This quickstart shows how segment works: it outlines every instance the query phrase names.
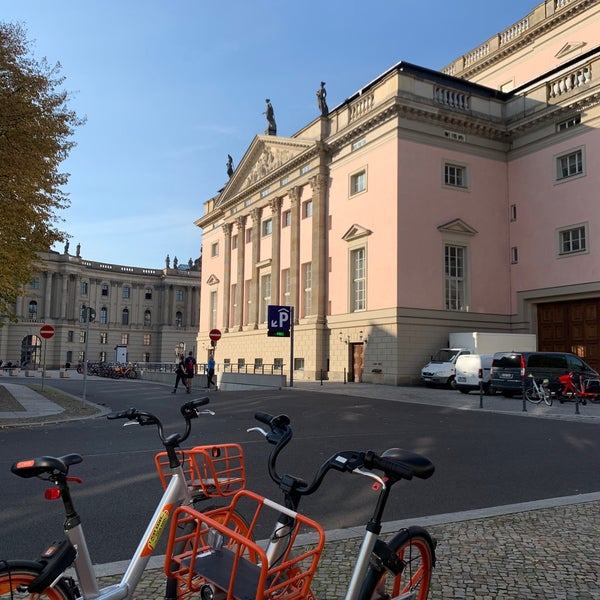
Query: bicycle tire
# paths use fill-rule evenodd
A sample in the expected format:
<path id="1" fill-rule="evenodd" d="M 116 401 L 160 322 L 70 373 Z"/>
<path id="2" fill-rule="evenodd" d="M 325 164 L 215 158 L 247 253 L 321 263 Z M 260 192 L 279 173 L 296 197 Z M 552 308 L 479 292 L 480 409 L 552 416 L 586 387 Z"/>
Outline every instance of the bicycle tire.
<path id="1" fill-rule="evenodd" d="M 431 582 L 432 570 L 435 564 L 435 544 L 430 534 L 422 527 L 414 526 L 397 533 L 387 544 L 389 548 L 399 559 L 405 563 L 405 568 L 396 576 L 387 571 L 383 565 L 372 564 L 367 572 L 359 597 L 362 600 L 381 600 L 405 594 L 412 591 L 416 600 L 425 600 L 428 596 Z"/>
<path id="2" fill-rule="evenodd" d="M 0 600 L 8 600 L 29 599 L 34 598 L 41 600 L 74 600 L 76 596 L 71 586 L 65 578 L 59 579 L 53 587 L 47 588 L 40 593 L 33 594 L 28 591 L 28 586 L 39 576 L 43 569 L 42 565 L 38 563 L 29 561 L 0 561 Z"/>
<path id="3" fill-rule="evenodd" d="M 544 396 L 544 401 L 547 406 L 552 406 L 553 402 L 553 398 L 551 394 L 547 392 L 546 392 Z"/>
<path id="4" fill-rule="evenodd" d="M 527 400 L 533 404 L 538 404 L 541 402 L 542 398 L 533 387 L 530 387 L 525 390 L 525 396 Z"/>

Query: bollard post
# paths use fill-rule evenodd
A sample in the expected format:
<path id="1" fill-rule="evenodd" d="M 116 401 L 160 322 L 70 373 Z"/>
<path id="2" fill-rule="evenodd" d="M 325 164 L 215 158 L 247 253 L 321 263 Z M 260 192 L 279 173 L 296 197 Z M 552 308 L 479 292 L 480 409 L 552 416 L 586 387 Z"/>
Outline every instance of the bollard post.
<path id="1" fill-rule="evenodd" d="M 522 379 L 522 412 L 527 412 L 526 401 L 526 392 L 525 394 L 526 386 L 526 380 L 524 376 Z"/>
<path id="2" fill-rule="evenodd" d="M 323 369 L 321 369 L 320 372 L 320 384 L 322 387 L 323 383 Z"/>
<path id="3" fill-rule="evenodd" d="M 479 391 L 480 403 L 479 407 L 482 408 L 483 408 L 483 394 L 484 396 L 483 388 L 483 382 L 480 378 L 479 385 Z"/>
<path id="4" fill-rule="evenodd" d="M 347 382 L 346 371 L 346 367 L 344 367 L 344 371 L 343 382 L 345 385 Z"/>
<path id="5" fill-rule="evenodd" d="M 579 415 L 580 413 L 579 405 L 580 403 L 580 398 L 579 393 L 576 393 L 575 396 L 575 408 L 576 406 L 575 414 Z"/>

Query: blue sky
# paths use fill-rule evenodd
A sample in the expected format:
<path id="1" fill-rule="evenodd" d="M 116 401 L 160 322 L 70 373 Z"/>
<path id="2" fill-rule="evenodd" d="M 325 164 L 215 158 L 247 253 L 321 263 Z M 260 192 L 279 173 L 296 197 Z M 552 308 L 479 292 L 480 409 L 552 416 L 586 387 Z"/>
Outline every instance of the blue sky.
<path id="1" fill-rule="evenodd" d="M 483 2 L 479 0 L 432 0 L 416 2 L 405 0 L 231 0 L 227 2 L 191 0 L 0 0 L 0 21 L 21 23 L 25 26 L 36 57 L 61 63 L 73 109 L 88 122 L 75 133 L 76 146 L 62 168 L 71 175 L 67 188 L 72 204 L 63 214 L 63 227 L 71 236 L 71 254 L 79 242 L 83 259 L 150 268 L 162 268 L 167 254 L 183 263 L 200 256 L 201 232 L 192 222 L 203 214 L 203 204 L 227 183 L 226 162 L 229 153 L 237 166 L 255 135 L 265 133 L 265 98 L 272 99 L 279 136 L 291 136 L 318 115 L 315 93 L 321 80 L 327 83 L 328 105 L 334 107 L 400 60 L 438 70 L 530 13 L 541 0 L 512 0 L 508 2 Z"/>

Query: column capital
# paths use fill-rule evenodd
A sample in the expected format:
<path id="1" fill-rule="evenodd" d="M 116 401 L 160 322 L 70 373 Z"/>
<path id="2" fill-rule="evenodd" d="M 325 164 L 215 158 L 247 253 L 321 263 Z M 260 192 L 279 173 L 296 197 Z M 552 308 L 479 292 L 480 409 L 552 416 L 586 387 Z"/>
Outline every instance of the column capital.
<path id="1" fill-rule="evenodd" d="M 261 218 L 262 214 L 262 208 L 258 207 L 256 207 L 250 211 L 250 215 L 253 222 L 253 225 L 257 225 L 259 222 Z"/>
<path id="2" fill-rule="evenodd" d="M 223 231 L 225 239 L 229 239 L 231 236 L 233 225 L 232 223 L 224 223 L 222 226 Z"/>
<path id="3" fill-rule="evenodd" d="M 288 194 L 290 198 L 292 207 L 298 206 L 299 204 L 302 192 L 302 188 L 299 186 L 294 186 L 288 190 Z"/>
<path id="4" fill-rule="evenodd" d="M 241 215 L 237 217 L 236 217 L 235 221 L 238 231 L 242 231 L 245 227 L 246 222 L 247 218 L 246 215 Z"/>
<path id="5" fill-rule="evenodd" d="M 281 209 L 283 198 L 281 197 L 274 197 L 276 198 L 272 198 L 269 202 L 269 205 L 272 212 L 272 214 L 277 214 Z"/>

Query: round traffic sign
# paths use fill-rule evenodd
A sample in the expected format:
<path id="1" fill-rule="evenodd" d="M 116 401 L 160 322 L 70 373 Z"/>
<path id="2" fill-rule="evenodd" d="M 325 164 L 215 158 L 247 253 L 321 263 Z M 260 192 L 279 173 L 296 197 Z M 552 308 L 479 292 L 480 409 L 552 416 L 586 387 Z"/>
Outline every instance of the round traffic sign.
<path id="1" fill-rule="evenodd" d="M 209 333 L 209 337 L 211 341 L 217 341 L 221 339 L 221 331 L 217 329 L 212 329 Z"/>
<path id="2" fill-rule="evenodd" d="M 55 330 L 53 326 L 49 325 L 43 325 L 40 329 L 40 336 L 45 339 L 49 339 L 53 337 L 54 336 Z"/>

